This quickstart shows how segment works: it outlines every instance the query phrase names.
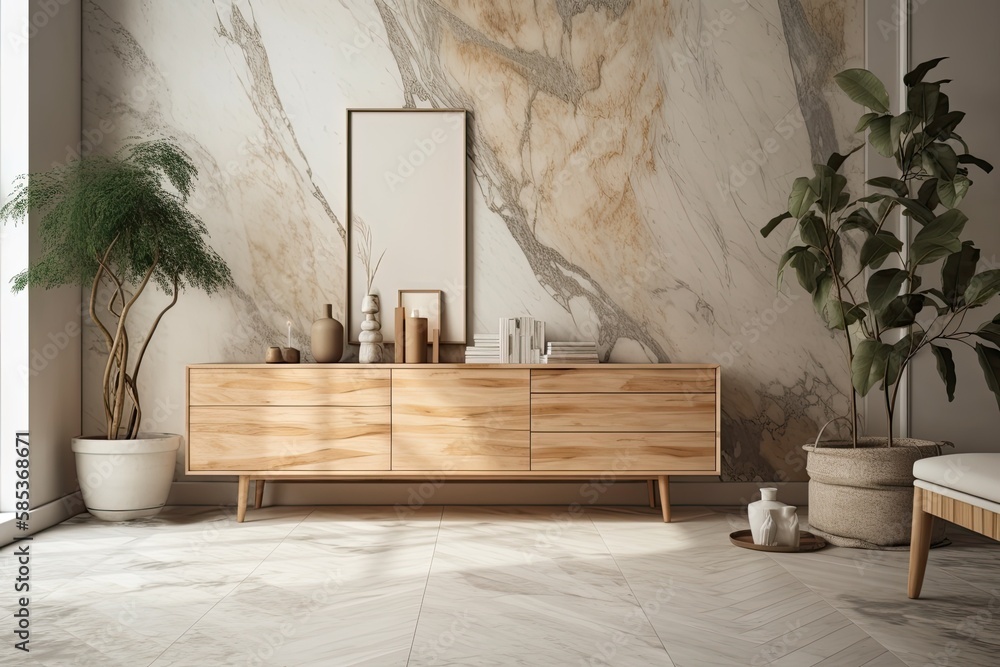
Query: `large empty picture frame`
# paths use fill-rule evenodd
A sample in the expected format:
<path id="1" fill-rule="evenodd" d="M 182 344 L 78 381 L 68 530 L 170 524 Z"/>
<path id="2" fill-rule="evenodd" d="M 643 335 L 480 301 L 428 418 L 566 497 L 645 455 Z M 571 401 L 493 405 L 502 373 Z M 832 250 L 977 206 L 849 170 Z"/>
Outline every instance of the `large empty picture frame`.
<path id="1" fill-rule="evenodd" d="M 362 321 L 361 304 L 367 289 L 366 270 L 358 255 L 358 242 L 364 230 L 371 234 L 372 264 L 385 251 L 370 291 L 380 296 L 382 333 L 385 342 L 394 340 L 394 309 L 399 289 L 442 290 L 442 343 L 466 343 L 467 280 L 466 269 L 466 125 L 466 111 L 433 109 L 349 109 L 347 113 L 348 313 L 348 329 L 351 343 L 357 343 Z"/>

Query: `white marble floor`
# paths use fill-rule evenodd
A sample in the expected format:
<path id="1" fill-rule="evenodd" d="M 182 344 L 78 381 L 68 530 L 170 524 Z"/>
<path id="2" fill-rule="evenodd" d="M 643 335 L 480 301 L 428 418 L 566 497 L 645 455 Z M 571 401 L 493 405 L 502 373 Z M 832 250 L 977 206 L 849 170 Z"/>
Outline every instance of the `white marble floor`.
<path id="1" fill-rule="evenodd" d="M 236 524 L 229 508 L 177 507 L 147 521 L 106 525 L 85 514 L 36 536 L 32 544 L 31 653 L 13 650 L 13 546 L 0 549 L 0 648 L 0 664 L 68 666 L 365 665 L 712 665 L 963 666 L 1000 664 L 1000 546 L 964 531 L 952 530 L 953 546 L 932 551 L 923 600 L 909 601 L 905 595 L 907 553 L 830 549 L 810 554 L 767 555 L 730 546 L 727 533 L 746 525 L 737 513 L 717 509 L 675 508 L 675 524 L 662 524 L 658 511 L 634 508 L 468 507 L 425 507 L 415 511 L 376 507 L 276 507 L 250 512 L 247 523 Z"/>

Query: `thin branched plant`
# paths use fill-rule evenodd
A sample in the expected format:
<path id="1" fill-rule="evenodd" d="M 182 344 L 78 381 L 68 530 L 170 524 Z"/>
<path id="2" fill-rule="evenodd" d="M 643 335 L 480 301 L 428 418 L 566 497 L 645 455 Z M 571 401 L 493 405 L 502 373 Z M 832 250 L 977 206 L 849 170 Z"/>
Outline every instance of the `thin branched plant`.
<path id="1" fill-rule="evenodd" d="M 231 274 L 223 259 L 205 243 L 208 232 L 202 220 L 187 207 L 198 172 L 192 160 L 176 143 L 168 140 L 132 140 L 115 154 L 86 156 L 44 172 L 18 177 L 12 196 L 0 209 L 0 220 L 6 223 L 24 222 L 30 213 L 38 227 L 43 252 L 12 280 L 15 293 L 31 286 L 47 289 L 71 284 L 89 288 L 89 314 L 101 337 L 107 356 L 102 383 L 106 438 L 131 439 L 138 437 L 142 416 L 138 378 L 148 346 L 165 313 L 175 306 L 180 292 L 189 286 L 210 294 L 233 285 Z M 171 298 L 156 316 L 135 350 L 127 328 L 133 309 L 151 282 Z"/>
<path id="2" fill-rule="evenodd" d="M 365 222 L 357 216 L 354 216 L 354 225 L 358 232 L 359 238 L 357 245 L 357 254 L 365 269 L 366 273 L 367 283 L 366 294 L 371 294 L 373 282 L 386 251 L 384 249 L 373 266 L 372 264 L 373 248 L 373 240 L 371 230 Z"/>

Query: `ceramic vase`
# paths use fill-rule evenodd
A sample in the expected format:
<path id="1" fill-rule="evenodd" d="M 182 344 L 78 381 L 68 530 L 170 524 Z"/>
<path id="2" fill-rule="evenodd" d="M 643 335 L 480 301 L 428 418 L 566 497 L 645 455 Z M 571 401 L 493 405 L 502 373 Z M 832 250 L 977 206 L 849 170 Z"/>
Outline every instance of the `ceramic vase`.
<path id="1" fill-rule="evenodd" d="M 776 500 L 777 490 L 775 487 L 760 488 L 761 496 L 761 500 L 749 504 L 748 509 L 748 517 L 752 536 L 755 544 L 764 544 L 761 540 L 761 527 L 767 515 L 767 511 L 773 509 L 779 509 L 786 505 Z"/>
<path id="2" fill-rule="evenodd" d="M 775 546 L 777 543 L 776 539 L 778 530 L 778 522 L 781 518 L 778 514 L 779 510 L 772 509 L 765 511 L 763 520 L 759 529 L 760 537 L 760 541 L 754 543 L 765 546 Z"/>
<path id="3" fill-rule="evenodd" d="M 776 543 L 780 546 L 786 546 L 798 549 L 800 536 L 798 516 L 796 512 L 797 508 L 793 506 L 786 506 L 776 511 L 778 513 Z M 769 513 L 774 514 L 776 510 L 770 510 Z"/>
<path id="4" fill-rule="evenodd" d="M 382 359 L 382 347 L 383 337 L 380 331 L 381 325 L 377 317 L 379 310 L 379 296 L 370 293 L 362 300 L 362 311 L 365 315 L 365 319 L 361 324 L 359 360 L 360 363 L 379 363 Z"/>
<path id="5" fill-rule="evenodd" d="M 344 329 L 343 325 L 332 317 L 332 304 L 325 304 L 322 317 L 314 321 L 311 330 L 311 350 L 314 360 L 318 363 L 336 363 L 342 358 Z"/>

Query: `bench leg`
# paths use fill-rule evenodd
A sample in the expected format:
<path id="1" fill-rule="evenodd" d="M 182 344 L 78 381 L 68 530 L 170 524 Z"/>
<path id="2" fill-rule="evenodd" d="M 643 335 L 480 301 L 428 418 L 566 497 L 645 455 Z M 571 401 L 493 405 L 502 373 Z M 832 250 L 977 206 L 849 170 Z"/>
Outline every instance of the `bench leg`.
<path id="1" fill-rule="evenodd" d="M 655 491 L 654 480 L 647 480 L 647 485 L 649 508 L 655 508 Z"/>
<path id="2" fill-rule="evenodd" d="M 913 599 L 919 598 L 928 559 L 934 516 L 924 511 L 922 502 L 923 490 L 919 487 L 914 487 L 914 496 L 908 583 L 908 598 Z"/>
<path id="3" fill-rule="evenodd" d="M 659 476 L 658 479 L 662 514 L 664 522 L 668 523 L 671 521 L 670 510 L 669 487 L 669 480 L 668 476 Z"/>
<path id="4" fill-rule="evenodd" d="M 261 509 L 263 502 L 263 496 L 265 484 L 265 480 L 261 479 L 257 479 L 255 482 L 255 496 L 254 509 Z"/>
<path id="5" fill-rule="evenodd" d="M 239 476 L 238 488 L 237 521 L 241 523 L 244 522 L 247 509 L 248 496 L 249 492 L 249 484 L 250 478 L 246 475 Z"/>

